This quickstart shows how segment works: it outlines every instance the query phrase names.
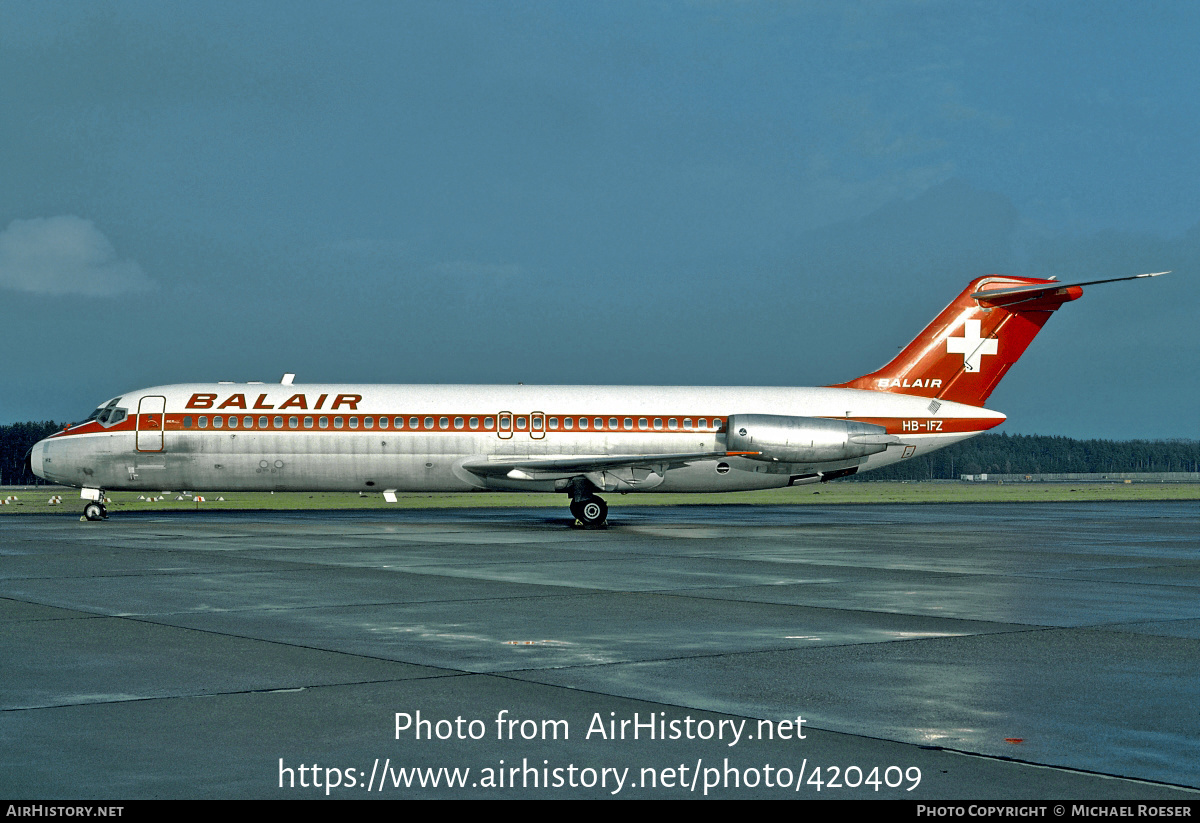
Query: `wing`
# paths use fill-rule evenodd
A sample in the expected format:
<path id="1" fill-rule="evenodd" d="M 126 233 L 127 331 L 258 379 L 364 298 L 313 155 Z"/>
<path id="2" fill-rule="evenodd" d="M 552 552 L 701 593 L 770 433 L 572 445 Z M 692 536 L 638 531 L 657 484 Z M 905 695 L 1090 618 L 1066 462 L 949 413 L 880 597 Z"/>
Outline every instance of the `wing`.
<path id="1" fill-rule="evenodd" d="M 694 462 L 736 456 L 754 455 L 760 452 L 731 452 L 722 450 L 706 452 L 626 455 L 536 457 L 517 457 L 501 456 L 473 458 L 463 462 L 461 467 L 482 477 L 505 477 L 512 480 L 547 480 L 566 479 L 586 474 L 628 468 L 645 468 L 660 476 L 668 470 L 681 467 Z"/>

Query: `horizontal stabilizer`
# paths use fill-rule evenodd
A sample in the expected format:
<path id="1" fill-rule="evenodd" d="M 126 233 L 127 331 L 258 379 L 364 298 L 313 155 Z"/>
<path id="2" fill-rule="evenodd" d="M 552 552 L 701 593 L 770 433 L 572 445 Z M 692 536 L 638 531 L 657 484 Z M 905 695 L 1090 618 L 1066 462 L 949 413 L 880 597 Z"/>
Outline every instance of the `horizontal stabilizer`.
<path id="1" fill-rule="evenodd" d="M 1040 299 L 1049 295 L 1068 295 L 1070 289 L 1078 289 L 1084 286 L 1154 277 L 1170 273 L 1170 271 L 1147 273 L 1131 276 L 1073 283 L 1061 283 L 1057 281 L 1041 285 L 991 290 L 983 290 L 972 293 L 971 297 L 983 303 L 999 306 L 1009 306 Z"/>

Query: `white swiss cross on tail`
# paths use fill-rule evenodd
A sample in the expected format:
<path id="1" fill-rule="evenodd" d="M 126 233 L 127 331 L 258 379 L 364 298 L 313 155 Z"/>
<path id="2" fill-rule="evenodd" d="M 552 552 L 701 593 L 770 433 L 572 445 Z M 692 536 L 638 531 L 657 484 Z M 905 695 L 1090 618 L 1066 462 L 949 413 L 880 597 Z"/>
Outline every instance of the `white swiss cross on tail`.
<path id="1" fill-rule="evenodd" d="M 969 372 L 978 372 L 982 355 L 996 355 L 998 348 L 998 341 L 993 338 L 982 338 L 981 333 L 981 321 L 977 319 L 967 319 L 964 324 L 964 337 L 948 337 L 946 341 L 947 353 L 958 353 L 964 355 L 964 369 Z"/>

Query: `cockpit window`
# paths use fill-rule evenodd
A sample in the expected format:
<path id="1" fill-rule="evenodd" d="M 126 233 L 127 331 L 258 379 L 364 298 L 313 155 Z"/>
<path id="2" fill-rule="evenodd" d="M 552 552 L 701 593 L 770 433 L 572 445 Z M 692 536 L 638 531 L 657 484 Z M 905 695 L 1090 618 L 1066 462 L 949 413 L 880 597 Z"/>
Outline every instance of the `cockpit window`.
<path id="1" fill-rule="evenodd" d="M 118 397 L 111 400 L 99 407 L 87 418 L 82 422 L 86 423 L 94 420 L 107 427 L 114 425 L 126 419 L 128 415 L 126 409 L 116 407 L 122 398 Z"/>

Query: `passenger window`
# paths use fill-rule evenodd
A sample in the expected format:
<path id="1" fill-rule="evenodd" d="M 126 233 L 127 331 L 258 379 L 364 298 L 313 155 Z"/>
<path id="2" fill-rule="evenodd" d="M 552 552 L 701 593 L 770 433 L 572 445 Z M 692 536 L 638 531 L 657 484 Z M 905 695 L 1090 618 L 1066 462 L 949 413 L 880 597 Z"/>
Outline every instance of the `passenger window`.
<path id="1" fill-rule="evenodd" d="M 638 418 L 638 428 L 644 430 L 648 428 L 648 422 L 647 418 Z"/>
<path id="2" fill-rule="evenodd" d="M 499 419 L 500 421 L 500 429 L 503 431 L 507 431 L 511 429 L 511 417 L 508 415 L 501 415 Z"/>
<path id="3" fill-rule="evenodd" d="M 279 429 L 283 428 L 283 416 L 276 416 L 273 421 L 273 425 L 275 429 Z"/>
<path id="4" fill-rule="evenodd" d="M 416 417 L 409 417 L 409 429 L 419 429 L 419 419 Z"/>
<path id="5" fill-rule="evenodd" d="M 614 417 L 608 419 L 608 428 L 612 430 L 618 430 L 618 419 Z M 597 428 L 602 428 L 602 423 L 596 427 Z M 597 422 L 600 422 L 600 418 L 597 418 Z"/>
<path id="6" fill-rule="evenodd" d="M 364 421 L 364 428 L 370 429 L 374 427 L 374 417 L 367 417 Z"/>
<path id="7" fill-rule="evenodd" d="M 243 421 L 243 428 L 253 428 L 254 422 L 253 417 L 249 416 L 244 416 Z"/>
<path id="8" fill-rule="evenodd" d="M 359 419 L 355 416 L 349 417 L 349 427 L 352 429 L 357 429 L 359 426 Z"/>
<path id="9" fill-rule="evenodd" d="M 549 417 L 548 420 L 548 428 L 551 430 L 558 430 L 558 417 Z"/>
<path id="10" fill-rule="evenodd" d="M 447 417 L 439 417 L 439 429 L 447 429 L 449 425 L 449 421 Z"/>
<path id="11" fill-rule="evenodd" d="M 324 416 L 320 417 L 318 422 L 319 428 L 324 429 L 328 427 L 328 417 Z"/>
<path id="12" fill-rule="evenodd" d="M 543 420 L 540 416 L 536 416 L 532 418 L 532 427 L 534 430 L 541 431 L 543 428 Z"/>
<path id="13" fill-rule="evenodd" d="M 494 426 L 494 418 L 490 417 L 485 417 L 484 422 L 484 428 L 487 430 L 492 430 Z"/>
<path id="14" fill-rule="evenodd" d="M 333 423 L 335 429 L 342 429 L 344 424 L 344 419 L 340 416 L 336 416 L 338 417 L 334 417 Z"/>
<path id="15" fill-rule="evenodd" d="M 464 419 L 461 417 L 454 417 L 454 428 L 461 430 L 464 426 Z"/>
<path id="16" fill-rule="evenodd" d="M 707 421 L 704 417 L 697 420 L 697 427 L 701 429 L 707 429 L 708 426 Z"/>
<path id="17" fill-rule="evenodd" d="M 259 428 L 264 429 L 268 428 L 268 418 L 265 416 L 260 416 L 258 419 L 258 424 Z"/>
<path id="18" fill-rule="evenodd" d="M 564 429 L 570 430 L 573 428 L 574 418 L 568 417 L 564 419 Z M 581 418 L 581 428 L 586 428 L 583 420 Z"/>
<path id="19" fill-rule="evenodd" d="M 393 419 L 393 427 L 397 429 L 403 429 L 404 425 L 404 421 L 402 417 L 397 417 Z"/>
<path id="20" fill-rule="evenodd" d="M 469 427 L 473 430 L 478 428 L 479 424 L 479 419 L 476 417 L 471 417 L 469 421 Z"/>
<path id="21" fill-rule="evenodd" d="M 426 417 L 424 420 L 424 428 L 428 430 L 433 429 L 434 421 L 433 417 Z"/>
<path id="22" fill-rule="evenodd" d="M 624 428 L 627 430 L 632 430 L 633 426 L 633 422 L 631 418 L 624 418 Z"/>
<path id="23" fill-rule="evenodd" d="M 307 415 L 304 419 L 304 428 L 309 429 L 313 428 L 313 417 Z"/>
<path id="24" fill-rule="evenodd" d="M 662 430 L 663 426 L 662 418 L 655 418 L 653 422 L 653 428 L 656 430 Z"/>
<path id="25" fill-rule="evenodd" d="M 677 419 L 673 418 L 669 418 L 667 425 L 669 430 L 673 431 L 678 429 L 678 423 Z"/>
<path id="26" fill-rule="evenodd" d="M 184 428 L 192 428 L 192 416 L 184 416 L 183 422 Z"/>
<path id="27" fill-rule="evenodd" d="M 516 416 L 516 429 L 522 431 L 526 430 L 528 424 L 526 416 Z"/>
<path id="28" fill-rule="evenodd" d="M 288 427 L 294 429 L 299 427 L 299 418 L 295 416 L 290 416 L 288 422 Z"/>
<path id="29" fill-rule="evenodd" d="M 223 416 L 215 416 L 213 419 L 213 428 L 222 428 L 224 423 Z"/>
<path id="30" fill-rule="evenodd" d="M 685 431 L 692 429 L 692 422 L 690 418 L 684 418 L 683 423 L 683 427 Z"/>
<path id="31" fill-rule="evenodd" d="M 208 428 L 208 420 L 207 416 L 200 416 L 197 421 L 199 428 Z"/>

